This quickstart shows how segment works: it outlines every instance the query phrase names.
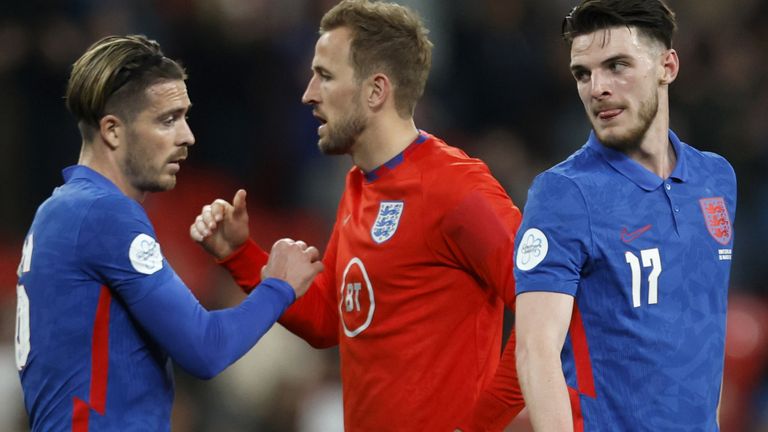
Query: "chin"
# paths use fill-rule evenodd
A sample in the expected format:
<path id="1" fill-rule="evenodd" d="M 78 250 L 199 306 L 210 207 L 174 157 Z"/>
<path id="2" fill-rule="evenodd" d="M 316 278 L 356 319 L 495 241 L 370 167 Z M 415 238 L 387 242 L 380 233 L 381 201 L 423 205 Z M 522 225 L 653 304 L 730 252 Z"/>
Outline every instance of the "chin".
<path id="1" fill-rule="evenodd" d="M 607 132 L 603 131 L 602 133 L 595 133 L 602 144 L 610 148 L 623 151 L 630 150 L 638 145 L 639 140 L 632 134 L 628 133 L 620 134 L 621 133 Z"/>
<path id="2" fill-rule="evenodd" d="M 159 179 L 153 182 L 148 182 L 141 187 L 140 189 L 146 192 L 162 192 L 171 190 L 175 187 L 176 183 L 176 176 L 169 176 L 169 178 L 163 179 Z"/>

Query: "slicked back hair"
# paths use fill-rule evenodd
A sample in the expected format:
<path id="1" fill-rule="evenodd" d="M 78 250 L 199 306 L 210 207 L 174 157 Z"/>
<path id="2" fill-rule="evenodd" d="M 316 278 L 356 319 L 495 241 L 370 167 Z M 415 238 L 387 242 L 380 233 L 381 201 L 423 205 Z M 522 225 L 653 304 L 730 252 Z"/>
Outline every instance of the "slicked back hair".
<path id="1" fill-rule="evenodd" d="M 161 81 L 174 80 L 185 80 L 187 76 L 183 68 L 179 63 L 164 56 L 158 43 L 142 35 L 130 35 L 126 36 L 108 36 L 94 43 L 73 65 L 66 92 L 66 106 L 75 117 L 84 140 L 89 143 L 98 129 L 101 118 L 108 114 L 115 114 L 130 123 L 141 110 L 145 102 L 147 88 Z"/>

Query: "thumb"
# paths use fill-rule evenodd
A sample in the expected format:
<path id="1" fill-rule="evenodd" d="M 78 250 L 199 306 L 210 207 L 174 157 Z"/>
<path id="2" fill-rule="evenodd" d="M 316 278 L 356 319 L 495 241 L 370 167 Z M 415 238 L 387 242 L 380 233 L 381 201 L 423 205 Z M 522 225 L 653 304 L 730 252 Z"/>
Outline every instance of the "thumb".
<path id="1" fill-rule="evenodd" d="M 247 212 L 246 198 L 247 192 L 243 189 L 239 189 L 236 193 L 233 199 L 233 216 L 236 218 L 241 216 L 242 214 Z"/>

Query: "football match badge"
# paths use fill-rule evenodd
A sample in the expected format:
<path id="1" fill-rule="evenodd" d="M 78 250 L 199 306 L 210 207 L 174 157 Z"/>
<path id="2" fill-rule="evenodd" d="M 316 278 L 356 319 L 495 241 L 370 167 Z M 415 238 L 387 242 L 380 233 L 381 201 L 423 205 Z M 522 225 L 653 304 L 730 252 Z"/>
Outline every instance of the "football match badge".
<path id="1" fill-rule="evenodd" d="M 732 236 L 732 227 L 731 223 L 724 199 L 720 197 L 700 199 L 700 204 L 708 231 L 714 239 L 722 245 L 726 245 L 730 243 Z"/>
<path id="2" fill-rule="evenodd" d="M 400 201 L 381 201 L 379 211 L 371 229 L 371 237 L 376 243 L 380 244 L 390 239 L 395 233 L 398 227 L 399 223 L 404 207 L 404 202 Z"/>
<path id="3" fill-rule="evenodd" d="M 149 275 L 159 271 L 163 266 L 163 258 L 159 244 L 155 239 L 148 235 L 143 233 L 136 236 L 132 242 L 129 249 L 129 257 L 132 265 L 135 270 L 141 273 Z"/>
<path id="4" fill-rule="evenodd" d="M 527 271 L 532 269 L 542 262 L 546 256 L 548 251 L 548 241 L 544 233 L 540 230 L 536 228 L 529 228 L 522 236 L 516 255 L 516 262 L 517 268 L 523 271 Z"/>

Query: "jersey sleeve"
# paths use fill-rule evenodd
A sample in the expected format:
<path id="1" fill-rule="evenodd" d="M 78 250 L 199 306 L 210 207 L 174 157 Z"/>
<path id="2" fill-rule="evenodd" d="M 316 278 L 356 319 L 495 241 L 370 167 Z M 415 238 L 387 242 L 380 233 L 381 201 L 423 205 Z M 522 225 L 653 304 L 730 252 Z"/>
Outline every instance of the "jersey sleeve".
<path id="1" fill-rule="evenodd" d="M 279 321 L 287 329 L 303 339 L 312 346 L 316 348 L 325 348 L 337 345 L 339 340 L 339 314 L 336 302 L 335 289 L 335 270 L 337 243 L 336 227 L 334 230 L 323 257 L 324 270 L 317 276 L 304 296 L 298 299 L 283 315 Z M 254 241 L 249 239 L 242 247 L 218 263 L 228 270 L 238 284 L 246 291 L 260 282 L 260 268 L 266 264 L 268 256 Z"/>
<path id="2" fill-rule="evenodd" d="M 149 221 L 139 206 L 121 197 L 113 198 L 107 197 L 95 202 L 84 220 L 78 240 L 78 249 L 83 255 L 85 269 L 94 273 L 125 302 L 132 316 L 159 346 L 168 353 L 177 364 L 194 376 L 205 379 L 213 377 L 249 350 L 273 324 L 294 299 L 294 291 L 286 282 L 275 279 L 267 279 L 237 307 L 210 312 L 203 308 L 163 257 Z"/>
<path id="3" fill-rule="evenodd" d="M 489 176 L 479 181 L 457 206 L 446 214 L 441 228 L 454 255 L 459 258 L 463 266 L 478 276 L 484 286 L 496 293 L 510 309 L 514 311 L 515 297 L 515 286 L 513 270 L 514 238 L 521 221 L 520 212 L 497 182 Z M 514 331 L 512 332 L 504 350 L 499 366 L 491 382 L 481 393 L 469 415 L 458 426 L 466 431 L 502 430 L 525 406 L 516 371 Z"/>
<path id="4" fill-rule="evenodd" d="M 174 278 L 173 271 L 163 256 L 153 228 L 140 205 L 121 195 L 107 195 L 93 202 L 82 222 L 77 237 L 77 250 L 82 257 L 83 270 L 96 280 L 100 280 L 117 293 L 129 305 L 139 300 L 158 287 Z"/>
<path id="5" fill-rule="evenodd" d="M 335 226 L 323 257 L 324 270 L 316 277 L 307 293 L 296 301 L 278 321 L 290 331 L 303 339 L 316 348 L 326 348 L 339 345 L 339 334 L 340 320 L 336 294 L 335 266 L 338 240 L 337 228 Z"/>
<path id="6" fill-rule="evenodd" d="M 217 264 L 223 266 L 231 275 L 235 281 L 243 290 L 246 294 L 251 292 L 261 280 L 261 268 L 268 263 L 268 254 L 264 251 L 249 237 L 244 244 L 229 256 L 221 260 L 217 260 Z"/>
<path id="7" fill-rule="evenodd" d="M 589 214 L 584 196 L 574 181 L 557 173 L 546 172 L 537 177 L 530 189 L 521 227 L 516 238 L 517 248 L 515 256 L 515 274 L 517 294 L 532 291 L 541 291 L 554 292 L 575 296 L 578 288 L 581 273 L 590 255 L 592 243 Z"/>

